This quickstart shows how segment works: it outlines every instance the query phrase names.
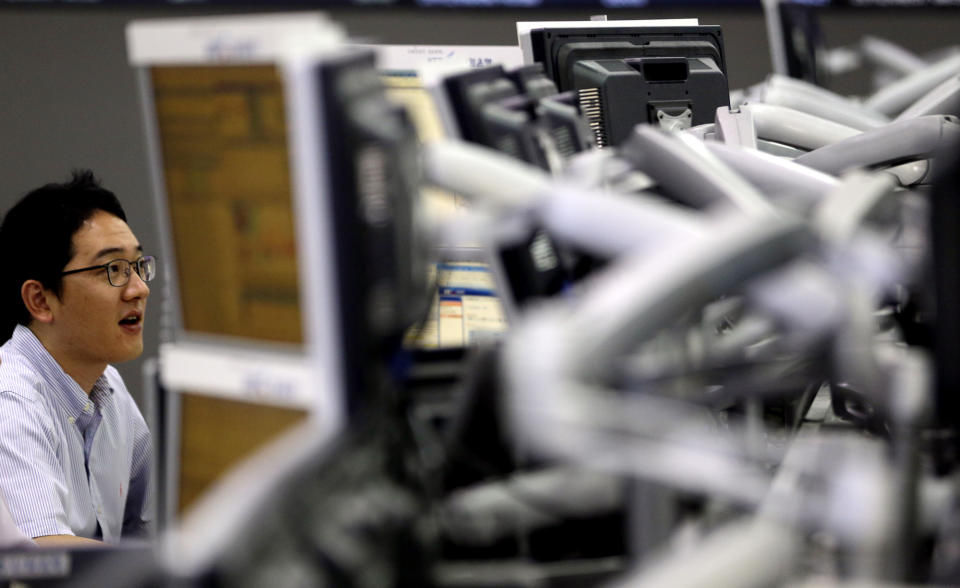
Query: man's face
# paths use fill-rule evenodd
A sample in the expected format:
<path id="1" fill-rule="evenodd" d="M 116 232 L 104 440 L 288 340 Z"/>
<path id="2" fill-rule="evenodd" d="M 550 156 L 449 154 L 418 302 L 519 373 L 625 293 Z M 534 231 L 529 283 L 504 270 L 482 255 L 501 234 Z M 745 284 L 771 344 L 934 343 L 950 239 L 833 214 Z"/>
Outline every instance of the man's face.
<path id="1" fill-rule="evenodd" d="M 143 351 L 142 331 L 144 311 L 150 291 L 134 269 L 126 286 L 116 287 L 109 283 L 105 268 L 63 276 L 61 297 L 53 302 L 54 320 L 52 326 L 60 343 L 61 348 L 74 362 L 98 364 L 122 362 L 138 357 Z M 127 224 L 118 217 L 103 211 L 96 211 L 73 236 L 72 241 L 75 254 L 62 271 L 103 264 L 119 258 L 134 261 L 142 255 L 142 248 Z"/>

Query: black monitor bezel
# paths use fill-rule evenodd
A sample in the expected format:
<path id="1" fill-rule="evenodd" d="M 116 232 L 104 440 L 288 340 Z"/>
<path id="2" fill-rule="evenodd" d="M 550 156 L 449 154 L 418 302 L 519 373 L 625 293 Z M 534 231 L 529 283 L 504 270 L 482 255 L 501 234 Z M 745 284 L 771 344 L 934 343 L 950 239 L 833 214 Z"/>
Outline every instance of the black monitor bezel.
<path id="1" fill-rule="evenodd" d="M 722 31 L 720 25 L 693 25 L 689 26 L 667 26 L 653 27 L 635 26 L 613 27 L 548 27 L 533 29 L 530 33 L 533 60 L 542 63 L 547 76 L 554 80 L 561 92 L 575 89 L 562 73 L 568 66 L 558 63 L 560 51 L 572 43 L 588 41 L 607 42 L 642 39 L 646 41 L 699 42 L 707 41 L 713 48 L 716 53 L 710 55 L 698 50 L 696 46 L 691 45 L 689 49 L 676 56 L 689 57 L 715 57 L 719 68 L 726 76 L 727 68 Z M 622 51 L 613 48 L 599 59 L 622 59 L 650 56 L 650 51 L 642 49 L 648 45 L 636 45 L 636 50 Z"/>

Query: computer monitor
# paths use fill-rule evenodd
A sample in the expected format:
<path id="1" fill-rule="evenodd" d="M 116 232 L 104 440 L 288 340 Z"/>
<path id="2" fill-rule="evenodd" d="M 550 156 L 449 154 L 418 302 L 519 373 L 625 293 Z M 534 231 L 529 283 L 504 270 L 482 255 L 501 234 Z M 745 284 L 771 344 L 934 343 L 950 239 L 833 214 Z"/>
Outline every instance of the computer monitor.
<path id="1" fill-rule="evenodd" d="M 575 154 L 594 147 L 593 134 L 571 93 L 559 95 L 556 86 L 544 73 L 540 63 L 511 69 L 496 65 L 447 75 L 442 82 L 445 98 L 448 102 L 460 137 L 467 141 L 487 146 L 552 172 L 558 172 L 566 165 L 566 161 Z"/>
<path id="2" fill-rule="evenodd" d="M 455 135 L 466 141 L 486 146 L 551 172 L 561 172 L 571 156 L 594 147 L 590 130 L 569 93 L 559 94 L 554 82 L 544 74 L 540 63 L 508 69 L 498 65 L 449 73 L 437 83 L 439 101 L 447 106 Z M 488 254 L 506 315 L 515 319 L 524 307 L 540 299 L 560 294 L 573 279 L 574 267 L 581 256 L 569 251 L 559 251 L 552 239 L 541 227 L 533 226 L 523 231 L 513 231 L 487 244 Z"/>
<path id="3" fill-rule="evenodd" d="M 829 2 L 825 1 L 762 0 L 773 68 L 776 73 L 820 85 L 824 85 L 824 72 L 819 58 L 825 47 L 818 16 L 819 7 Z"/>
<path id="4" fill-rule="evenodd" d="M 960 440 L 960 367 L 956 359 L 960 346 L 960 312 L 957 302 L 960 291 L 960 281 L 957 276 L 956 264 L 960 259 L 960 248 L 957 241 L 957 230 L 960 225 L 960 206 L 957 198 L 960 188 L 960 144 L 956 144 L 938 154 L 940 159 L 948 163 L 940 169 L 931 192 L 929 220 L 931 229 L 931 261 L 929 271 L 932 293 L 924 303 L 934 308 L 935 320 L 931 321 L 936 379 L 933 402 L 933 412 L 935 424 L 949 433 L 949 440 L 944 444 L 950 446 L 950 457 L 955 460 Z"/>
<path id="5" fill-rule="evenodd" d="M 683 128 L 713 122 L 716 107 L 729 106 L 729 93 L 722 33 L 719 26 L 660 25 L 654 26 L 616 26 L 616 21 L 607 21 L 602 29 L 589 22 L 579 26 L 539 24 L 525 29 L 530 49 L 529 59 L 543 64 L 546 75 L 555 81 L 560 91 L 577 91 L 580 105 L 594 131 L 598 146 L 618 145 L 627 138 L 637 123 L 652 123 L 671 128 Z"/>
<path id="6" fill-rule="evenodd" d="M 422 321 L 409 331 L 406 344 L 413 349 L 433 351 L 438 349 L 463 348 L 497 339 L 507 328 L 508 323 L 502 295 L 493 271 L 488 263 L 489 255 L 481 244 L 461 241 L 443 241 L 433 243 L 433 258 L 426 278 L 432 286 L 432 302 Z M 406 108 L 416 128 L 420 141 L 425 144 L 461 135 L 459 127 L 451 122 L 451 113 L 444 103 L 438 103 L 436 88 L 430 87 L 448 71 L 476 72 L 503 64 L 515 68 L 521 61 L 519 48 L 495 46 L 371 45 L 377 56 L 377 67 L 389 97 Z M 448 222 L 467 212 L 470 205 L 461 196 L 426 186 L 422 191 L 426 212 L 439 222 Z"/>
<path id="7" fill-rule="evenodd" d="M 332 439 L 345 423 L 375 401 L 385 349 L 399 342 L 406 327 L 422 314 L 427 301 L 423 231 L 418 230 L 417 140 L 406 113 L 385 98 L 370 51 L 345 46 L 343 32 L 319 14 L 297 14 L 139 21 L 128 27 L 128 49 L 140 83 L 152 175 L 167 264 L 165 314 L 167 327 L 160 351 L 160 381 L 167 395 L 166 514 L 174 517 L 230 467 L 296 423 L 309 420 Z"/>

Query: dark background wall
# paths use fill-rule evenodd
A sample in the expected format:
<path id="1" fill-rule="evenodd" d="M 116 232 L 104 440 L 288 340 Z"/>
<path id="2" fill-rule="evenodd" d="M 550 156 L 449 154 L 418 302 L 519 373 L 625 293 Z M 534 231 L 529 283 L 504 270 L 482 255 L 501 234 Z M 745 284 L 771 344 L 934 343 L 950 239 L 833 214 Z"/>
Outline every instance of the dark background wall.
<path id="1" fill-rule="evenodd" d="M 159 247 L 154 211 L 150 195 L 140 112 L 133 73 L 126 61 L 124 27 L 128 21 L 139 18 L 205 14 L 199 10 L 171 9 L 39 8 L 0 8 L 0 209 L 5 210 L 27 190 L 50 181 L 63 181 L 74 167 L 91 167 L 124 202 L 132 228 L 148 251 Z M 583 20 L 592 14 L 605 13 L 612 19 L 673 17 L 698 17 L 701 23 L 723 26 L 731 87 L 741 87 L 762 80 L 770 68 L 763 17 L 759 6 L 618 11 L 599 8 L 569 11 L 486 9 L 344 8 L 327 10 L 334 19 L 342 23 L 350 34 L 373 42 L 412 44 L 515 44 L 515 20 Z M 960 11 L 925 9 L 903 10 L 847 10 L 823 11 L 820 23 L 829 46 L 851 43 L 866 33 L 882 36 L 921 53 L 958 42 Z M 135 397 L 140 398 L 142 360 L 119 366 Z M 147 356 L 155 355 L 158 335 L 155 320 L 147 325 Z M 839 80 L 839 89 L 855 91 L 866 78 Z M 151 302 L 155 319 L 163 284 L 155 284 Z M 21 250 L 0 255 L 29 255 L 30 245 L 26 242 Z"/>

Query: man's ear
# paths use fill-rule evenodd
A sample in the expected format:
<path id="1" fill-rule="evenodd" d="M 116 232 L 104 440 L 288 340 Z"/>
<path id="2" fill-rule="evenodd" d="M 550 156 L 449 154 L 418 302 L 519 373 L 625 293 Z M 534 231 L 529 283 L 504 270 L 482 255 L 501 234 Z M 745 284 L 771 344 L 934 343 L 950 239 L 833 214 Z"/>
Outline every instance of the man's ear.
<path id="1" fill-rule="evenodd" d="M 21 297 L 24 304 L 34 320 L 43 323 L 49 323 L 53 321 L 53 314 L 49 299 L 52 293 L 48 290 L 37 280 L 31 279 L 25 281 L 21 288 Z"/>

